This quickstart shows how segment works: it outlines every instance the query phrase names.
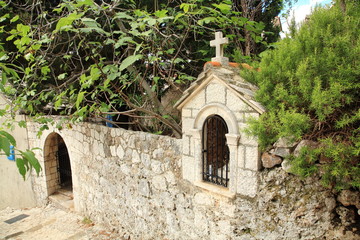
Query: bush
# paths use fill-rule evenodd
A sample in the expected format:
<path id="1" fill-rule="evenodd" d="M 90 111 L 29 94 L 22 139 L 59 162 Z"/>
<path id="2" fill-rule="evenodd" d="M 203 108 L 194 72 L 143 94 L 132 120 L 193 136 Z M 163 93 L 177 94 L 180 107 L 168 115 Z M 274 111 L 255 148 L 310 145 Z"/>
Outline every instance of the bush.
<path id="1" fill-rule="evenodd" d="M 360 4 L 356 1 L 346 1 L 346 9 L 340 7 L 339 1 L 335 3 L 332 7 L 316 8 L 308 21 L 304 23 L 288 37 L 279 42 L 275 49 L 265 52 L 260 63 L 260 72 L 246 72 L 244 77 L 259 86 L 259 90 L 256 96 L 257 100 L 269 110 L 258 119 L 252 119 L 248 131 L 259 137 L 260 145 L 264 148 L 281 137 L 286 137 L 294 142 L 303 139 L 321 142 L 318 148 L 306 151 L 298 157 L 292 160 L 294 171 L 303 176 L 309 176 L 316 173 L 321 172 L 323 182 L 327 185 L 341 189 L 351 187 L 360 188 L 360 169 L 359 165 L 360 131 L 360 96 L 360 70 L 359 66 L 360 60 Z M 330 160 L 319 167 L 315 166 L 319 163 L 313 159 L 322 156 Z"/>

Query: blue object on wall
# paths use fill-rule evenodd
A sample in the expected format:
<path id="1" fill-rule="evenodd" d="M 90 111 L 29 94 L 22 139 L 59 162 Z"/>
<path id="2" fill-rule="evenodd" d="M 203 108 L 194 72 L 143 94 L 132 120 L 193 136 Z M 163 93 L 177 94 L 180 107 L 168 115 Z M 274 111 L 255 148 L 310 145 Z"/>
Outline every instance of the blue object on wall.
<path id="1" fill-rule="evenodd" d="M 113 119 L 112 115 L 108 115 L 107 114 L 106 119 L 112 121 Z M 111 127 L 112 129 L 113 125 L 113 124 L 109 122 L 106 122 L 106 126 L 109 127 Z"/>
<path id="2" fill-rule="evenodd" d="M 7 160 L 15 161 L 15 159 L 14 146 L 10 146 L 10 154 L 7 158 L 9 159 Z"/>

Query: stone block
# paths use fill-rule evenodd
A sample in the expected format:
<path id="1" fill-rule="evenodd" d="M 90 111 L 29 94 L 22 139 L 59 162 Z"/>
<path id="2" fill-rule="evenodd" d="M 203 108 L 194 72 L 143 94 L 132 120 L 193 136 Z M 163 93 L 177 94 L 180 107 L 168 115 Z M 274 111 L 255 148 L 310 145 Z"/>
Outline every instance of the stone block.
<path id="1" fill-rule="evenodd" d="M 205 99 L 206 99 L 205 95 L 205 91 L 203 90 L 202 90 L 196 94 L 187 104 L 185 104 L 184 108 L 200 109 L 205 105 Z"/>
<path id="2" fill-rule="evenodd" d="M 267 152 L 265 152 L 264 154 L 263 152 L 261 159 L 263 168 L 272 168 L 277 165 L 282 163 L 282 159 L 278 156 L 271 154 Z"/>
<path id="3" fill-rule="evenodd" d="M 165 177 L 158 175 L 154 177 L 151 182 L 153 187 L 156 189 L 164 191 L 167 189 L 167 185 Z"/>
<path id="4" fill-rule="evenodd" d="M 182 116 L 183 117 L 187 118 L 191 118 L 192 116 L 192 110 L 188 108 L 183 108 L 181 112 Z"/>
<path id="5" fill-rule="evenodd" d="M 241 145 L 239 146 L 238 147 L 238 157 L 237 155 L 238 160 L 238 164 L 237 166 L 241 168 L 245 168 L 245 147 Z"/>
<path id="6" fill-rule="evenodd" d="M 80 132 L 76 132 L 76 139 L 81 142 L 85 141 L 84 140 L 84 137 L 82 133 Z"/>
<path id="7" fill-rule="evenodd" d="M 245 150 L 245 168 L 248 169 L 255 171 L 258 171 L 261 167 L 260 160 L 260 156 L 259 149 L 256 147 L 246 147 Z"/>
<path id="8" fill-rule="evenodd" d="M 190 142 L 191 136 L 189 135 L 183 135 L 182 140 L 183 152 L 181 152 L 185 155 L 190 155 Z"/>
<path id="9" fill-rule="evenodd" d="M 152 154 L 152 157 L 155 159 L 162 159 L 164 155 L 164 150 L 162 148 L 158 148 L 154 150 Z"/>
<path id="10" fill-rule="evenodd" d="M 196 118 L 196 117 L 199 113 L 200 109 L 192 109 L 192 118 Z"/>
<path id="11" fill-rule="evenodd" d="M 151 163 L 151 168 L 154 174 L 162 174 L 163 172 L 163 167 L 161 162 L 160 161 L 152 160 Z"/>
<path id="12" fill-rule="evenodd" d="M 105 157 L 104 144 L 103 143 L 99 143 L 97 151 L 98 151 L 98 153 L 101 157 Z"/>
<path id="13" fill-rule="evenodd" d="M 183 116 L 182 121 L 182 132 L 184 133 L 188 133 L 190 129 L 193 129 L 194 125 L 193 127 L 194 123 L 194 119 L 192 118 L 184 118 Z"/>
<path id="14" fill-rule="evenodd" d="M 314 141 L 308 140 L 302 140 L 296 147 L 293 153 L 295 156 L 299 156 L 300 152 L 303 147 L 307 147 L 313 149 L 313 148 L 317 148 L 319 145 L 319 143 Z"/>
<path id="15" fill-rule="evenodd" d="M 167 171 L 164 175 L 166 179 L 166 180 L 169 184 L 174 185 L 176 184 L 176 178 L 173 172 L 169 171 Z"/>
<path id="16" fill-rule="evenodd" d="M 183 178 L 190 181 L 190 182 L 194 182 L 195 180 L 195 176 L 194 161 L 195 161 L 193 157 L 186 156 L 182 156 L 182 172 Z"/>
<path id="17" fill-rule="evenodd" d="M 220 103 L 225 104 L 225 97 L 226 95 L 225 90 L 225 86 L 217 82 L 213 81 L 206 87 L 206 103 L 208 104 L 211 102 L 216 102 Z"/>
<path id="18" fill-rule="evenodd" d="M 232 113 L 235 115 L 237 122 L 242 123 L 244 123 L 244 113 L 243 112 L 239 112 L 237 111 Z"/>
<path id="19" fill-rule="evenodd" d="M 138 185 L 138 190 L 139 194 L 146 197 L 150 197 L 151 196 L 151 192 L 150 185 L 148 181 L 144 179 L 141 179 Z"/>
<path id="20" fill-rule="evenodd" d="M 131 168 L 126 164 L 122 164 L 120 167 L 121 171 L 124 175 L 131 175 Z"/>
<path id="21" fill-rule="evenodd" d="M 123 159 L 125 153 L 123 147 L 119 145 L 116 151 L 117 155 L 120 159 Z"/>
<path id="22" fill-rule="evenodd" d="M 231 225 L 230 220 L 221 220 L 217 222 L 218 227 L 221 233 L 225 235 L 230 235 L 232 231 L 231 232 L 232 228 Z"/>
<path id="23" fill-rule="evenodd" d="M 272 153 L 283 158 L 284 158 L 290 155 L 290 149 L 285 147 L 276 147 L 273 151 Z"/>
<path id="24" fill-rule="evenodd" d="M 249 136 L 243 131 L 249 126 L 245 123 L 239 123 L 239 130 L 241 135 L 240 140 L 240 144 L 250 146 L 258 146 L 258 141 L 256 137 L 252 136 Z"/>
<path id="25" fill-rule="evenodd" d="M 132 153 L 132 162 L 135 163 L 140 163 L 141 161 L 139 153 L 135 150 L 133 150 Z"/>
<path id="26" fill-rule="evenodd" d="M 198 193 L 194 196 L 194 203 L 199 205 L 212 206 L 214 205 L 214 199 L 211 197 L 212 196 L 206 193 L 200 193 L 202 192 Z"/>
<path id="27" fill-rule="evenodd" d="M 149 168 L 151 164 L 150 155 L 146 153 L 141 153 L 141 161 L 143 165 L 147 168 Z"/>
<path id="28" fill-rule="evenodd" d="M 196 226 L 196 230 L 197 232 L 201 237 L 197 239 L 202 239 L 209 234 L 206 233 L 209 231 L 209 222 L 207 218 L 203 213 L 199 211 L 195 211 L 194 222 L 194 226 Z"/>
<path id="29" fill-rule="evenodd" d="M 240 99 L 238 99 L 240 98 L 233 93 L 233 92 L 228 89 L 225 90 L 227 91 L 226 98 L 226 104 L 230 109 L 230 110 L 234 112 L 238 112 L 245 111 L 247 107 L 247 104 Z"/>
<path id="30" fill-rule="evenodd" d="M 235 217 L 235 213 L 236 207 L 232 202 L 230 203 L 223 201 L 221 201 L 220 204 L 220 208 L 222 213 L 227 216 L 231 218 L 234 217 Z"/>
<path id="31" fill-rule="evenodd" d="M 349 206 L 353 205 L 360 209 L 360 192 L 356 191 L 346 190 L 342 190 L 338 196 L 337 199 L 339 202 L 345 206 Z"/>
<path id="32" fill-rule="evenodd" d="M 132 148 L 133 148 L 137 147 L 135 145 L 136 140 L 134 135 L 130 135 L 128 139 L 126 139 L 127 145 Z"/>
<path id="33" fill-rule="evenodd" d="M 290 138 L 283 137 L 279 139 L 275 142 L 274 147 L 275 147 L 292 148 L 296 146 L 297 144 L 297 142 L 294 142 L 290 140 Z"/>
<path id="34" fill-rule="evenodd" d="M 117 151 L 115 146 L 110 146 L 110 150 L 112 157 L 118 156 L 117 155 Z"/>
<path id="35" fill-rule="evenodd" d="M 289 161 L 285 159 L 282 163 L 281 166 L 284 171 L 288 173 L 291 173 L 291 165 Z"/>
<path id="36" fill-rule="evenodd" d="M 100 135 L 98 131 L 94 130 L 94 136 L 95 140 L 100 140 Z"/>
<path id="37" fill-rule="evenodd" d="M 238 171 L 237 193 L 239 193 L 239 194 L 251 197 L 255 197 L 257 193 L 258 186 L 258 182 L 257 173 L 253 171 L 243 169 L 239 168 Z"/>
<path id="38" fill-rule="evenodd" d="M 210 236 L 210 240 L 227 240 L 230 238 L 227 236 L 222 234 L 212 233 Z"/>

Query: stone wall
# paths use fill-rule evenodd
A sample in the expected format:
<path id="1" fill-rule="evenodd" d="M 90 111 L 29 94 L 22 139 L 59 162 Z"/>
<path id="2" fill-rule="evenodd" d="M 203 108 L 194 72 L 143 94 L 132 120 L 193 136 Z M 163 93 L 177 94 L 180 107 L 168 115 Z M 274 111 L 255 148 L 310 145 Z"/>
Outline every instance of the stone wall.
<path id="1" fill-rule="evenodd" d="M 267 169 L 257 173 L 259 185 L 257 194 L 253 197 L 238 194 L 232 199 L 197 187 L 182 178 L 182 168 L 181 161 L 182 141 L 177 139 L 140 132 L 135 132 L 87 123 L 82 123 L 60 131 L 53 129 L 47 130 L 39 140 L 35 137 L 38 126 L 32 123 L 29 127 L 30 144 L 37 147 L 45 146 L 46 137 L 54 131 L 61 135 L 68 148 L 72 166 L 75 210 L 95 221 L 106 225 L 132 239 L 277 239 L 335 239 L 351 233 L 346 231 L 355 227 L 354 223 L 344 224 L 336 213 L 337 203 L 332 193 L 318 185 L 316 181 L 307 184 L 279 168 Z M 40 177 L 34 178 L 33 184 L 39 204 L 46 203 L 47 191 L 45 174 L 43 171 Z M 43 159 L 42 153 L 38 152 L 39 159 Z M 347 239 L 352 239 L 349 234 Z"/>

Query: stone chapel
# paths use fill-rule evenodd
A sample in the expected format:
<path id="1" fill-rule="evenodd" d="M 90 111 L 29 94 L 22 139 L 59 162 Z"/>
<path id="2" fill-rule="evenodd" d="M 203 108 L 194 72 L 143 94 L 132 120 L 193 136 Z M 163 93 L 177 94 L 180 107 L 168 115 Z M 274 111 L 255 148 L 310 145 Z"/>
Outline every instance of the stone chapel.
<path id="1" fill-rule="evenodd" d="M 246 128 L 246 118 L 251 117 L 256 118 L 266 110 L 254 99 L 254 93 L 257 88 L 240 77 L 239 73 L 240 69 L 238 64 L 228 62 L 228 58 L 223 56 L 223 44 L 228 42 L 227 38 L 222 37 L 222 33 L 217 31 L 215 40 L 211 41 L 211 46 L 216 46 L 216 57 L 204 65 L 204 70 L 185 92 L 183 96 L 175 105 L 182 112 L 183 148 L 182 164 L 183 168 L 183 178 L 188 180 L 198 186 L 230 197 L 240 194 L 254 197 L 258 187 L 256 172 L 261 168 L 260 155 L 257 140 L 244 134 L 244 128 Z"/>

